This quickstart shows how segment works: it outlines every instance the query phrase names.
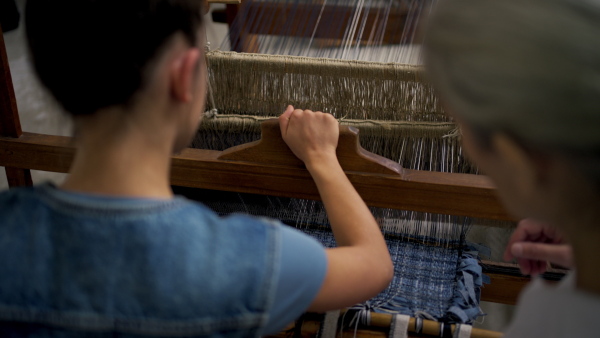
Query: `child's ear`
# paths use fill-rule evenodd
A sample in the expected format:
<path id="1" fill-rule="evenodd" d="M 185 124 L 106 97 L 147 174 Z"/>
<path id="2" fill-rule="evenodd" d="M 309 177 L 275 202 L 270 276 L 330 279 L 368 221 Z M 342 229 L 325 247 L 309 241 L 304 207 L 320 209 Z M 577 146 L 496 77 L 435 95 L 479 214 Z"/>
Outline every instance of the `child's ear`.
<path id="1" fill-rule="evenodd" d="M 172 92 L 175 99 L 184 102 L 190 102 L 194 95 L 194 80 L 197 75 L 197 69 L 200 56 L 200 52 L 198 48 L 189 48 L 178 56 L 172 63 L 170 69 L 170 77 Z"/>

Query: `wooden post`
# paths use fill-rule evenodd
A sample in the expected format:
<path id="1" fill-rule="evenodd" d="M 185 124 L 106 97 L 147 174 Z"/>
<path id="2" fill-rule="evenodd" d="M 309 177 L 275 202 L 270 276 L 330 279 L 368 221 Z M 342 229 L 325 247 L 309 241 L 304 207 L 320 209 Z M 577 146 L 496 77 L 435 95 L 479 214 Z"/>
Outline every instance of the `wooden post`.
<path id="1" fill-rule="evenodd" d="M 14 90 L 2 31 L 0 27 L 0 136 L 19 138 L 22 133 Z M 10 187 L 25 186 L 31 186 L 32 182 L 30 170 L 10 167 L 5 167 L 7 179 Z"/>
<path id="2" fill-rule="evenodd" d="M 234 23 L 235 19 L 238 15 L 238 12 L 242 11 L 242 13 L 246 12 L 252 8 L 239 4 L 226 4 L 226 20 L 229 26 L 229 33 L 228 33 L 231 46 L 231 50 L 235 50 L 236 52 L 257 53 L 259 49 L 257 35 L 248 33 L 248 29 L 244 20 L 239 20 Z"/>

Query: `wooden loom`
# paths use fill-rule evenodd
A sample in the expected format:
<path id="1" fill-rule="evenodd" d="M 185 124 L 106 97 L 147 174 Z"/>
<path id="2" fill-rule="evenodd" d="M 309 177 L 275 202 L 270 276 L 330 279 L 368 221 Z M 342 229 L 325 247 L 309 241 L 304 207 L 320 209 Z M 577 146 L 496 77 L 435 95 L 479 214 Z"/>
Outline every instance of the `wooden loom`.
<path id="1" fill-rule="evenodd" d="M 356 131 L 345 127 L 341 133 L 338 157 L 350 180 L 367 204 L 371 206 L 500 220 L 513 220 L 506 213 L 496 198 L 494 188 L 486 177 L 474 175 L 425 172 L 403 169 L 396 163 L 365 151 L 359 145 Z M 241 192 L 308 199 L 319 199 L 318 192 L 309 174 L 301 163 L 282 142 L 277 125 L 271 122 L 262 124 L 263 137 L 261 141 L 221 151 L 217 151 L 188 148 L 173 158 L 171 177 L 174 186 Z M 71 138 L 67 137 L 22 132 L 3 39 L 0 33 L 0 166 L 4 166 L 10 187 L 32 185 L 30 170 L 37 170 L 67 173 L 74 154 Z M 482 300 L 510 304 L 514 304 L 517 295 L 528 279 L 512 272 L 507 274 L 487 273 L 493 281 L 482 290 Z M 379 321 L 384 328 L 390 316 L 382 315 Z"/>
<path id="2" fill-rule="evenodd" d="M 345 38 L 345 30 L 338 28 L 350 26 L 356 9 L 351 6 L 339 4 L 335 1 L 322 0 L 321 3 L 301 4 L 295 4 L 291 6 L 287 2 L 252 0 L 244 0 L 243 3 L 228 3 L 225 9 L 214 10 L 211 14 L 214 22 L 225 23 L 229 26 L 230 32 L 228 36 L 232 51 L 251 53 L 258 53 L 261 47 L 257 39 L 258 35 L 264 35 L 294 37 L 309 37 L 319 40 L 319 46 L 339 46 Z M 382 13 L 375 11 L 367 11 L 360 14 L 360 18 L 365 22 L 362 34 L 354 42 L 366 45 L 373 44 L 373 36 L 384 44 L 414 43 L 420 40 L 418 33 L 418 20 L 414 20 L 411 6 L 401 0 L 396 0 L 401 5 L 392 7 L 386 14 L 385 25 L 377 25 L 378 20 L 382 20 Z M 257 16 L 254 24 L 246 21 L 242 23 L 235 20 L 238 15 Z M 433 0 L 421 0 L 427 7 Z M 257 12 L 268 13 L 266 18 Z M 338 27 L 332 30 L 328 27 Z M 265 24 L 259 23 L 266 20 Z"/>

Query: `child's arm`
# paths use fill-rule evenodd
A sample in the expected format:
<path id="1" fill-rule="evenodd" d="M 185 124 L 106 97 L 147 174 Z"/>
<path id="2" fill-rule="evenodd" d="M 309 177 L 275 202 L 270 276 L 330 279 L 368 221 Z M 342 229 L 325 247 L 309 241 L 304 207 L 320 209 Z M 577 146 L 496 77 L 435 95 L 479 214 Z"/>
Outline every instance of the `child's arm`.
<path id="1" fill-rule="evenodd" d="M 318 188 L 327 212 L 338 247 L 326 250 L 328 263 L 327 271 L 324 283 L 309 309 L 313 311 L 325 311 L 350 306 L 370 299 L 387 287 L 393 276 L 393 267 L 385 241 L 373 216 L 344 173 L 336 157 L 336 150 L 339 133 L 338 121 L 332 115 L 306 110 L 295 110 L 290 106 L 279 118 L 283 138 L 295 155 L 304 161 Z"/>

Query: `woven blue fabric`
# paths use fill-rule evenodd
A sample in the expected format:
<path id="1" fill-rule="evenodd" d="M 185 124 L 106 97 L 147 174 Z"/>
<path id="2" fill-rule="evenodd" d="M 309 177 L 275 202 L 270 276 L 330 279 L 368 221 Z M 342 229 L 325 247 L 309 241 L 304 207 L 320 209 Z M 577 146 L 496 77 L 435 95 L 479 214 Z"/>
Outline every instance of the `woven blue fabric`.
<path id="1" fill-rule="evenodd" d="M 384 233 L 391 257 L 394 263 L 395 269 L 394 277 L 388 288 L 366 303 L 355 306 L 357 310 L 368 310 L 376 312 L 396 313 L 446 322 L 459 323 L 471 323 L 479 316 L 483 315 L 479 306 L 480 294 L 480 289 L 483 283 L 482 271 L 477 258 L 477 252 L 457 241 L 438 246 L 425 244 L 432 242 L 436 239 L 422 237 L 409 240 L 397 236 L 391 233 Z M 325 228 L 300 229 L 317 239 L 327 247 L 336 247 L 335 240 L 330 230 Z"/>

